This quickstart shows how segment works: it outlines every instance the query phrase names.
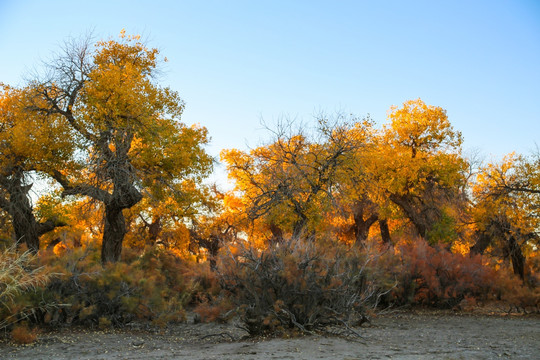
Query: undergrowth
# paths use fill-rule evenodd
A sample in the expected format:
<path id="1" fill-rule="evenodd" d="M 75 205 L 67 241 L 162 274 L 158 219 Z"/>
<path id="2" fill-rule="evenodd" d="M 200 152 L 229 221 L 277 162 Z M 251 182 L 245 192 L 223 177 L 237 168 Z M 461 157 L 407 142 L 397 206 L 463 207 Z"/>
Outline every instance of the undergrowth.
<path id="1" fill-rule="evenodd" d="M 247 244 L 240 244 L 238 248 L 223 255 L 218 265 L 219 278 L 223 287 L 229 294 L 240 318 L 242 327 L 251 335 L 279 334 L 290 331 L 309 333 L 326 329 L 330 326 L 341 328 L 341 333 L 355 333 L 352 326 L 366 316 L 369 308 L 374 306 L 383 291 L 371 274 L 370 264 L 373 259 L 370 254 L 362 253 L 338 244 L 327 244 L 309 239 L 293 239 L 271 244 L 266 249 L 261 250 Z"/>

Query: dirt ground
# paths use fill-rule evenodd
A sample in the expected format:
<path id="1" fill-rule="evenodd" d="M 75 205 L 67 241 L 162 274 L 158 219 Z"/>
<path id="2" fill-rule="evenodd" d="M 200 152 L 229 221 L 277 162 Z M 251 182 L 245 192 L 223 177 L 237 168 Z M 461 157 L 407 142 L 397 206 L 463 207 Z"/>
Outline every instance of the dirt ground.
<path id="1" fill-rule="evenodd" d="M 364 338 L 356 339 L 316 335 L 289 339 L 244 339 L 245 333 L 232 324 L 196 324 L 190 323 L 174 325 L 162 330 L 147 328 L 138 323 L 122 330 L 106 331 L 63 330 L 49 333 L 42 333 L 35 344 L 23 346 L 13 345 L 6 341 L 0 343 L 0 358 L 5 359 L 211 359 L 397 359 L 540 359 L 540 316 L 495 316 L 443 313 L 409 313 L 379 316 L 373 319 L 371 324 L 358 329 Z"/>

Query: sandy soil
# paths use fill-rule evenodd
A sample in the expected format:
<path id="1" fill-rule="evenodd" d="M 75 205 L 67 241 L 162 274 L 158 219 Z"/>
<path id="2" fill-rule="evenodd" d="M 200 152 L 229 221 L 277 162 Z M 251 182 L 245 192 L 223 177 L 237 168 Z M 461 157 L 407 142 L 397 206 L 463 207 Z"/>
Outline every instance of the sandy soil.
<path id="1" fill-rule="evenodd" d="M 364 338 L 355 340 L 337 337 L 311 336 L 288 339 L 245 339 L 243 332 L 231 324 L 184 324 L 174 325 L 162 330 L 154 329 L 135 324 L 125 329 L 113 331 L 102 331 L 64 330 L 57 332 L 41 334 L 37 343 L 25 346 L 17 346 L 5 341 L 0 343 L 0 358 L 11 359 L 230 359 L 444 359 L 540 359 L 540 316 L 481 316 L 442 314 L 419 314 L 401 313 L 374 318 L 371 325 L 358 329 Z"/>

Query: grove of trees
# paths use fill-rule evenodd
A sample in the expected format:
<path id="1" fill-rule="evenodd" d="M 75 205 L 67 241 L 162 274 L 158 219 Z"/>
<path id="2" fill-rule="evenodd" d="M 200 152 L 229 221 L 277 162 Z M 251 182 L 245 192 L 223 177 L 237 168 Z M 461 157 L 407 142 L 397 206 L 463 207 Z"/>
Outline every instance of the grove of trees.
<path id="1" fill-rule="evenodd" d="M 377 130 L 369 119 L 358 120 L 340 115 L 333 119 L 319 117 L 316 129 L 293 129 L 290 123 L 279 124 L 270 143 L 248 151 L 224 150 L 221 156 L 236 187 L 230 196 L 237 197 L 245 217 L 245 230 L 254 238 L 278 239 L 287 234 L 294 237 L 312 233 L 321 234 L 332 233 L 337 237 L 361 247 L 371 233 L 385 245 L 394 245 L 396 237 L 411 236 L 423 239 L 433 246 L 441 245 L 449 249 L 458 247 L 463 251 L 481 254 L 488 250 L 511 262 L 514 272 L 524 280 L 527 272 L 526 255 L 535 255 L 538 245 L 539 155 L 523 156 L 510 155 L 501 162 L 476 167 L 461 153 L 462 136 L 451 125 L 443 108 L 427 105 L 419 99 L 406 102 L 401 108 L 393 107 L 389 115 L 389 123 Z M 380 225 L 378 230 L 371 228 L 376 222 Z"/>
<path id="2" fill-rule="evenodd" d="M 313 270 L 317 276 L 297 276 L 319 285 L 318 293 L 335 285 L 333 304 L 341 303 L 334 295 L 358 296 L 348 287 L 358 285 L 367 290 L 367 274 L 377 273 L 394 285 L 386 288 L 371 281 L 368 299 L 372 295 L 388 305 L 422 297 L 464 300 L 468 296 L 480 296 L 480 284 L 456 288 L 459 279 L 447 274 L 471 268 L 501 273 L 498 294 L 517 287 L 538 310 L 540 223 L 540 151 L 529 155 L 510 154 L 498 162 L 479 163 L 463 155 L 461 133 L 453 128 L 444 109 L 414 99 L 389 109 L 388 122 L 379 128 L 371 119 L 341 114 L 316 116 L 314 126 L 285 120 L 268 127 L 269 141 L 249 150 L 225 149 L 220 154 L 234 188 L 226 193 L 204 181 L 211 172 L 215 160 L 204 150 L 210 139 L 206 128 L 182 122 L 184 104 L 177 92 L 159 84 L 159 66 L 165 60 L 156 49 L 149 48 L 137 37 L 121 33 L 120 39 L 92 42 L 88 39 L 66 42 L 62 50 L 23 87 L 0 86 L 0 234 L 6 265 L 29 250 L 41 267 L 64 268 L 66 279 L 44 281 L 43 274 L 35 275 L 37 284 L 21 286 L 22 292 L 40 287 L 59 303 L 68 279 L 79 279 L 88 267 L 102 270 L 105 281 L 90 283 L 80 302 L 97 314 L 93 321 L 106 321 L 90 302 L 113 301 L 92 296 L 102 285 L 119 292 L 115 284 L 125 284 L 130 289 L 117 306 L 151 319 L 157 312 L 149 309 L 185 306 L 182 301 L 208 304 L 221 298 L 221 291 L 255 302 L 256 288 L 242 295 L 237 290 L 262 281 L 252 269 L 261 269 L 270 280 L 273 271 L 293 272 L 291 265 Z M 264 298 L 280 327 L 288 323 L 305 331 L 326 326 L 329 316 L 300 323 L 300 318 L 312 319 L 281 298 Z M 162 291 L 129 276 L 150 277 L 169 294 L 144 308 L 124 299 Z M 0 303 L 5 304 L 19 294 L 4 275 L 0 274 Z M 252 311 L 258 322 L 245 313 L 246 327 L 260 332 L 267 313 Z M 337 275 L 348 271 L 347 290 L 320 274 L 331 270 Z M 291 282 L 291 274 L 273 282 L 274 294 Z M 349 257 L 355 255 L 378 271 L 368 272 Z M 397 266 L 407 266 L 411 278 L 401 278 Z M 209 260 L 211 272 L 193 269 Z M 346 315 L 333 308 L 334 317 L 346 322 Z M 444 276 L 455 282 L 441 291 Z M 426 262 L 439 271 L 427 276 Z M 46 308 L 39 319 L 45 322 L 52 310 Z M 282 296 L 288 296 L 309 286 L 301 286 Z M 84 318 L 79 308 L 71 320 Z M 21 310 L 18 319 L 29 319 L 25 312 Z M 5 308 L 1 316 L 14 315 Z M 433 276 L 440 280 L 432 287 Z M 289 265 L 290 257 L 300 257 Z"/>

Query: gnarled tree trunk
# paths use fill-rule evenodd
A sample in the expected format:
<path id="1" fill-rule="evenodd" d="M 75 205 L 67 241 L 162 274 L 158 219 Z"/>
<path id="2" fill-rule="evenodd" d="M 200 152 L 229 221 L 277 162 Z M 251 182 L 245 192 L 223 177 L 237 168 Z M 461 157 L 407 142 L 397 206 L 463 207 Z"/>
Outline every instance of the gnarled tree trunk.
<path id="1" fill-rule="evenodd" d="M 105 201 L 105 220 L 102 245 L 102 252 L 101 257 L 103 263 L 112 262 L 116 262 L 120 260 L 122 245 L 127 229 L 123 209 L 130 208 L 139 202 L 142 198 L 142 194 L 126 179 L 122 179 L 122 181 L 118 181 L 115 187 L 110 201 Z"/>
<path id="2" fill-rule="evenodd" d="M 355 213 L 354 219 L 355 223 L 354 227 L 355 239 L 355 243 L 358 247 L 365 242 L 369 234 L 370 227 L 378 220 L 377 214 L 372 214 L 366 219 L 362 218 L 364 217 L 360 213 L 358 217 Z"/>
<path id="3" fill-rule="evenodd" d="M 103 263 L 111 262 L 115 262 L 119 260 L 121 255 L 122 245 L 126 232 L 126 228 L 125 219 L 122 210 L 122 208 L 114 206 L 105 206 L 105 221 L 102 244 L 101 258 Z"/>
<path id="4" fill-rule="evenodd" d="M 520 279 L 525 280 L 526 266 L 525 256 L 517 240 L 526 238 L 518 229 L 513 229 L 508 220 L 504 218 L 492 219 L 483 231 L 476 232 L 477 240 L 470 250 L 470 254 L 483 254 L 486 249 L 492 242 L 495 239 L 502 244 L 503 253 L 505 258 L 509 258 L 511 263 L 514 274 L 520 277 Z"/>
<path id="5" fill-rule="evenodd" d="M 18 247 L 21 243 L 25 243 L 30 251 L 37 253 L 40 247 L 40 236 L 54 229 L 59 226 L 64 226 L 67 224 L 54 219 L 50 219 L 40 224 L 36 219 L 33 212 L 33 208 L 28 194 L 33 184 L 25 185 L 23 172 L 17 172 L 8 178 L 4 177 L 0 178 L 0 182 L 2 187 L 9 196 L 0 196 L 0 207 L 10 215 L 14 232 L 16 243 Z"/>
<path id="6" fill-rule="evenodd" d="M 420 199 L 410 195 L 402 195 L 390 194 L 390 200 L 400 207 L 405 214 L 407 218 L 411 221 L 417 232 L 423 239 L 428 240 L 429 231 L 431 230 L 431 226 L 437 221 L 440 216 L 438 209 L 423 203 Z"/>
<path id="7" fill-rule="evenodd" d="M 25 242 L 29 250 L 35 253 L 39 250 L 39 245 L 38 224 L 33 213 L 31 204 L 28 195 L 31 185 L 22 185 L 21 179 L 12 179 L 10 189 L 10 195 L 8 211 L 12 218 L 12 223 L 15 235 L 17 245 Z"/>
<path id="8" fill-rule="evenodd" d="M 378 214 L 376 205 L 365 197 L 364 198 L 354 201 L 352 208 L 352 213 L 354 222 L 353 229 L 355 237 L 355 245 L 360 246 L 364 243 L 368 236 L 371 227 L 378 219 Z"/>
<path id="9" fill-rule="evenodd" d="M 283 241 L 283 231 L 275 222 L 271 222 L 269 225 L 269 228 L 272 234 L 272 236 L 271 241 L 274 242 L 279 243 Z"/>

